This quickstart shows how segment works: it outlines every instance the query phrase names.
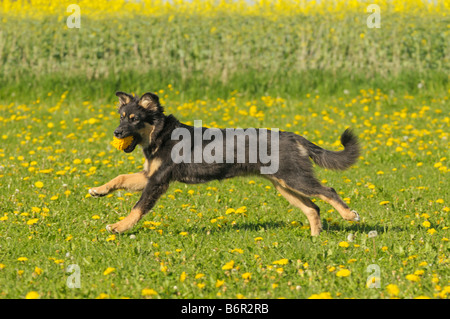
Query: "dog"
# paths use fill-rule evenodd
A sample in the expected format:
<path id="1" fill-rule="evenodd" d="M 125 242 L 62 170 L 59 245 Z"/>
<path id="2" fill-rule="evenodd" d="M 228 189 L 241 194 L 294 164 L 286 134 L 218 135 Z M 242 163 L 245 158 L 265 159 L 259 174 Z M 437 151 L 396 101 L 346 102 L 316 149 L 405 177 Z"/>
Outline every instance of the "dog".
<path id="1" fill-rule="evenodd" d="M 204 158 L 193 158 L 210 147 L 220 134 L 226 135 L 229 129 L 215 129 L 212 134 L 204 127 L 194 127 L 181 123 L 172 115 L 165 115 L 157 94 L 146 93 L 139 98 L 123 92 L 116 92 L 119 99 L 118 113 L 120 114 L 120 124 L 114 131 L 114 137 L 121 139 L 132 136 L 134 140 L 123 151 L 130 154 L 139 144 L 142 148 L 145 158 L 142 172 L 120 175 L 103 185 L 89 189 L 90 196 L 101 197 L 119 189 L 143 193 L 127 217 L 114 224 L 105 226 L 108 231 L 114 233 L 122 233 L 129 230 L 138 223 L 147 212 L 152 209 L 157 201 L 167 190 L 170 183 L 176 181 L 190 184 L 203 183 L 215 180 L 221 180 L 238 176 L 259 175 L 271 181 L 275 187 L 290 203 L 304 212 L 310 224 L 311 235 L 316 236 L 320 234 L 322 227 L 319 207 L 309 198 L 317 197 L 332 205 L 346 221 L 359 221 L 361 216 L 355 211 L 350 209 L 333 188 L 322 185 L 314 176 L 313 162 L 324 169 L 345 170 L 354 164 L 359 157 L 360 147 L 357 138 L 350 129 L 346 129 L 340 137 L 341 144 L 345 147 L 342 151 L 331 151 L 323 149 L 299 135 L 284 131 L 253 129 L 254 136 L 261 146 L 266 144 L 267 150 L 278 157 L 274 161 L 273 170 L 262 174 L 262 170 L 270 167 L 268 161 L 254 158 L 255 151 L 251 147 L 251 136 L 247 135 L 231 148 L 227 148 L 233 140 L 225 138 L 225 145 L 216 144 L 214 151 Z M 184 141 L 174 138 L 176 132 L 190 133 L 190 140 Z M 209 134 L 209 141 L 205 138 L 195 145 L 195 134 Z M 216 161 L 211 161 L 211 156 L 215 157 Z"/>

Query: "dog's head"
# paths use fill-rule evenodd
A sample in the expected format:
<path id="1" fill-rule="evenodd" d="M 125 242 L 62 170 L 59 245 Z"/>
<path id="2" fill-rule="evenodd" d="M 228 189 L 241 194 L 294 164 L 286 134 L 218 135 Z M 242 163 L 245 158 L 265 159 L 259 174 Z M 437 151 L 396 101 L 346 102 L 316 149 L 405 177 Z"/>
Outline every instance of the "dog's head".
<path id="1" fill-rule="evenodd" d="M 133 142 L 123 151 L 130 154 L 139 143 L 143 147 L 148 146 L 152 140 L 152 135 L 156 128 L 160 126 L 164 119 L 163 108 L 160 104 L 158 96 L 152 93 L 146 93 L 139 98 L 123 92 L 117 92 L 116 94 L 119 98 L 120 104 L 117 112 L 120 114 L 120 124 L 115 130 L 113 135 L 117 138 L 122 139 L 129 136 L 133 136 Z"/>

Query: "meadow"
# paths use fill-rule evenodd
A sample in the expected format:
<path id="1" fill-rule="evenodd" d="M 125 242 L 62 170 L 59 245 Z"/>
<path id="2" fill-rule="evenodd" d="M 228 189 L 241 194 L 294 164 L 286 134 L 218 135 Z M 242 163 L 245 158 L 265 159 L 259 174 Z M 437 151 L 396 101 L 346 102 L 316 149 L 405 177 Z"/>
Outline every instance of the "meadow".
<path id="1" fill-rule="evenodd" d="M 365 3 L 354 1 L 335 1 L 333 7 L 325 3 L 278 1 L 276 5 L 263 1 L 253 6 L 243 2 L 175 1 L 173 5 L 160 1 L 144 1 L 140 4 L 118 1 L 81 1 L 81 28 L 67 28 L 66 1 L 52 1 L 52 5 L 34 1 L 1 1 L 0 63 L 0 298 L 428 298 L 447 299 L 450 295 L 449 194 L 448 190 L 450 113 L 449 59 L 449 7 L 446 1 L 433 5 L 417 1 L 380 1 L 382 22 L 381 29 L 367 29 Z M 207 127 L 265 127 L 297 132 L 325 149 L 340 150 L 339 135 L 348 127 L 354 128 L 363 148 L 359 162 L 347 171 L 339 172 L 316 168 L 317 177 L 326 185 L 332 186 L 361 217 L 361 222 L 345 222 L 332 207 L 318 199 L 324 231 L 317 237 L 312 237 L 305 215 L 280 196 L 269 181 L 254 176 L 198 185 L 173 184 L 148 215 L 130 232 L 118 235 L 109 234 L 104 227 L 126 216 L 140 195 L 121 191 L 99 199 L 89 196 L 88 189 L 102 184 L 120 174 L 138 172 L 145 161 L 139 149 L 128 155 L 111 147 L 112 134 L 119 120 L 115 90 L 142 94 L 151 90 L 159 95 L 166 111 L 188 124 L 200 119 Z"/>

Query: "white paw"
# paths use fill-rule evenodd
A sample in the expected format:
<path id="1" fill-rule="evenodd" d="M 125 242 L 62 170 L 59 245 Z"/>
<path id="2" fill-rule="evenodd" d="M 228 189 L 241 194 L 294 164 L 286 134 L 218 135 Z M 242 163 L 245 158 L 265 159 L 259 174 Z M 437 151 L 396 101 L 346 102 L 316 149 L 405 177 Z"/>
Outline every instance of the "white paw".
<path id="1" fill-rule="evenodd" d="M 88 191 L 90 195 L 94 197 L 98 196 L 94 189 L 90 188 L 92 189 L 88 189 L 90 190 Z"/>
<path id="2" fill-rule="evenodd" d="M 92 189 L 89 189 L 88 193 L 89 191 L 89 194 L 93 197 L 101 197 L 107 195 L 105 194 L 100 193 L 94 188 L 90 188 Z"/>
<path id="3" fill-rule="evenodd" d="M 353 220 L 356 221 L 360 221 L 360 215 L 354 210 L 350 211 L 355 214 L 355 216 Z"/>

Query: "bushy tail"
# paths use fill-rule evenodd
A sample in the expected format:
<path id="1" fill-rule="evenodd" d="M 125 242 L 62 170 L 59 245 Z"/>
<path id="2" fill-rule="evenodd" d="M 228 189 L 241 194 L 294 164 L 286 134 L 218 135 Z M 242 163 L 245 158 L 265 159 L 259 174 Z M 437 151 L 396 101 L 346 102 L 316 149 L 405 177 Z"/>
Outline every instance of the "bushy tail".
<path id="1" fill-rule="evenodd" d="M 343 170 L 347 169 L 355 163 L 359 157 L 360 153 L 360 149 L 359 144 L 357 138 L 350 129 L 346 129 L 342 135 L 340 139 L 341 143 L 344 147 L 344 150 L 340 151 L 332 151 L 326 150 L 318 146 L 303 138 L 301 142 L 307 150 L 310 157 L 316 164 L 324 168 L 336 170 Z"/>

